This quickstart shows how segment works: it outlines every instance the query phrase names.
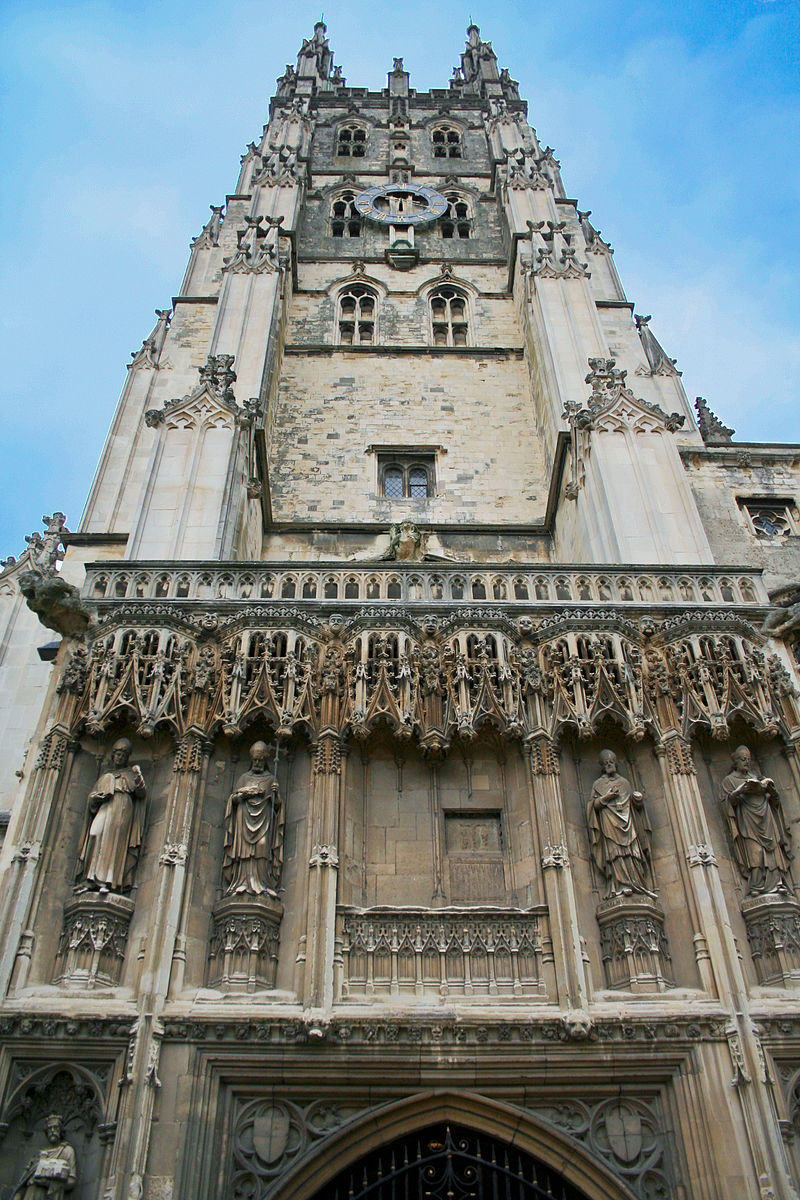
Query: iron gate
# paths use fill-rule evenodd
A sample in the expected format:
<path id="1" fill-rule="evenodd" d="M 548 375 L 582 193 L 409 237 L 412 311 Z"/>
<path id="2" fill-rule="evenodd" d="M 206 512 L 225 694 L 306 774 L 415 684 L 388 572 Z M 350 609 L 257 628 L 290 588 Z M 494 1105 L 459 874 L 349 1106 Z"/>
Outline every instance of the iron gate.
<path id="1" fill-rule="evenodd" d="M 588 1200 L 585 1194 L 566 1182 L 563 1177 L 519 1150 L 481 1134 L 443 1124 L 404 1137 L 373 1152 L 341 1174 L 317 1194 L 316 1200 Z"/>

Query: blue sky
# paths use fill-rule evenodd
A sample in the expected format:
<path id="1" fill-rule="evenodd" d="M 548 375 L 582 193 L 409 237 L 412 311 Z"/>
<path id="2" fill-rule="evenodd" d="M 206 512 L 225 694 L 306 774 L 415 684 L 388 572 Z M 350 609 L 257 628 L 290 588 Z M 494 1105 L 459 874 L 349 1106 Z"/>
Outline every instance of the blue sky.
<path id="1" fill-rule="evenodd" d="M 380 89 L 395 55 L 402 55 L 415 88 L 445 87 L 464 44 L 467 21 L 473 17 L 529 101 L 529 118 L 560 158 L 565 185 L 612 243 L 625 289 L 683 373 L 688 395 L 702 394 L 742 440 L 800 441 L 800 309 L 796 271 L 800 246 L 800 95 L 797 89 L 800 12 L 797 0 L 743 0 L 739 3 L 571 0 L 547 6 L 501 0 L 482 8 L 408 0 L 402 7 L 329 2 L 324 9 L 331 46 L 350 84 Z M 191 238 L 235 184 L 240 152 L 259 134 L 276 79 L 320 13 L 263 0 L 75 3 L 6 0 L 0 17 L 4 210 L 0 233 L 3 425 L 0 429 L 0 555 L 19 554 L 42 513 L 62 509 L 75 529 L 125 374 L 125 365 L 179 286 Z"/>

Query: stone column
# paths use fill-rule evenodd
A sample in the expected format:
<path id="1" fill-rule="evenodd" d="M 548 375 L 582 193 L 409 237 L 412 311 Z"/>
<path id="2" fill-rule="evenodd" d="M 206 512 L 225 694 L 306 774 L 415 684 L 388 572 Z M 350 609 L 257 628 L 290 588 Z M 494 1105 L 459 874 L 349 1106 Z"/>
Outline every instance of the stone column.
<path id="1" fill-rule="evenodd" d="M 41 730 L 47 729 L 40 741 L 35 765 L 13 834 L 14 842 L 9 864 L 2 878 L 2 923 L 0 927 L 0 995 L 5 995 L 11 985 L 17 988 L 25 986 L 33 948 L 37 885 L 42 870 L 46 869 L 52 853 L 49 843 L 55 814 L 60 810 L 69 783 L 75 756 L 80 747 L 73 734 L 80 693 L 85 683 L 86 653 L 82 643 L 65 637 L 60 653 L 63 669 L 56 684 L 54 676 L 43 712 L 53 712 L 52 723 L 39 725 Z"/>
<path id="2" fill-rule="evenodd" d="M 126 1088 L 121 1104 L 117 1133 L 105 1194 L 109 1200 L 129 1200 L 142 1194 L 155 1098 L 159 1088 L 158 1067 L 162 1029 L 159 1018 L 167 997 L 186 885 L 186 865 L 199 801 L 205 785 L 211 747 L 198 729 L 192 729 L 181 740 L 176 749 L 173 782 L 167 807 L 166 840 L 159 858 L 156 896 L 150 913 L 149 936 L 145 947 L 138 995 L 139 1013 L 129 1050 L 124 1081 Z"/>
<path id="3" fill-rule="evenodd" d="M 730 1121 L 733 1128 L 745 1128 L 752 1164 L 743 1163 L 742 1170 L 761 1183 L 765 1178 L 773 1188 L 775 1200 L 795 1200 L 797 1194 L 792 1183 L 772 1092 L 772 1082 L 758 1030 L 750 1014 L 749 996 L 711 843 L 690 746 L 674 730 L 665 733 L 658 753 L 671 825 L 682 853 L 681 870 L 685 894 L 695 931 L 695 953 L 703 986 L 717 996 L 729 1013 L 726 1035 L 731 1068 Z"/>
<path id="4" fill-rule="evenodd" d="M 309 855 L 308 896 L 302 988 L 303 1008 L 329 1009 L 333 1002 L 333 982 L 335 943 L 335 924 L 339 866 L 338 837 L 340 808 L 344 787 L 346 757 L 338 733 L 328 729 L 321 734 L 316 744 L 309 810 Z"/>
<path id="5" fill-rule="evenodd" d="M 553 951 L 558 1003 L 562 1008 L 586 1012 L 590 998 L 590 984 L 585 967 L 583 946 L 580 932 L 572 871 L 567 848 L 560 783 L 558 756 L 549 737 L 539 733 L 529 740 L 528 746 L 534 827 L 538 828 L 543 872 L 544 898 L 548 908 L 548 922 Z"/>

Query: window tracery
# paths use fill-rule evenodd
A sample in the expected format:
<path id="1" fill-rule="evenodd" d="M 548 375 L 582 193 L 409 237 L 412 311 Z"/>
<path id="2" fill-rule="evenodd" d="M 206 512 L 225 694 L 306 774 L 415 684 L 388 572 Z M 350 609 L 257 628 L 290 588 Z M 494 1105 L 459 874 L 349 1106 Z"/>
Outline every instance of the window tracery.
<path id="1" fill-rule="evenodd" d="M 462 158 L 462 140 L 460 131 L 451 125 L 438 125 L 432 132 L 433 157 L 438 158 Z"/>
<path id="2" fill-rule="evenodd" d="M 448 209 L 440 224 L 442 239 L 469 239 L 471 232 L 471 225 L 469 207 L 463 197 L 456 193 L 449 193 L 446 197 L 448 204 Z"/>
<path id="3" fill-rule="evenodd" d="M 354 205 L 355 193 L 350 190 L 339 195 L 333 202 L 331 209 L 331 232 L 333 237 L 340 238 L 357 238 L 361 236 L 362 226 L 361 219 Z"/>
<path id="4" fill-rule="evenodd" d="M 449 285 L 443 285 L 436 288 L 429 296 L 433 346 L 466 346 L 468 342 L 467 300 L 465 295 L 456 287 Z"/>
<path id="5" fill-rule="evenodd" d="M 341 127 L 338 131 L 336 157 L 343 157 L 364 158 L 366 152 L 367 134 L 364 128 L 356 124 L 348 124 Z"/>
<path id="6" fill-rule="evenodd" d="M 361 284 L 350 284 L 339 294 L 337 308 L 338 343 L 345 345 L 374 345 L 377 307 L 377 296 L 370 288 Z"/>
<path id="7" fill-rule="evenodd" d="M 745 514 L 752 531 L 757 538 L 765 540 L 779 540 L 800 533 L 800 523 L 795 505 L 790 500 L 777 499 L 748 499 L 739 503 Z"/>

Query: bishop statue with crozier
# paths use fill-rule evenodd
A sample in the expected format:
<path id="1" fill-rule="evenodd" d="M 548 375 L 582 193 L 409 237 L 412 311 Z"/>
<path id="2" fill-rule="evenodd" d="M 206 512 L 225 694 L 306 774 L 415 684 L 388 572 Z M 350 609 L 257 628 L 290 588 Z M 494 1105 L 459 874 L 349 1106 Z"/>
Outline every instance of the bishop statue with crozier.
<path id="1" fill-rule="evenodd" d="M 650 872 L 650 829 L 645 813 L 642 794 L 634 789 L 628 779 L 618 773 L 616 755 L 606 748 L 599 755 L 600 776 L 594 781 L 587 807 L 587 818 L 593 859 L 607 886 L 606 899 L 636 894 L 654 896 L 648 885 Z"/>
<path id="2" fill-rule="evenodd" d="M 240 776 L 226 806 L 223 878 L 227 895 L 277 896 L 283 861 L 284 817 L 277 781 L 267 767 L 268 747 L 263 741 L 257 741 L 250 747 L 250 769 Z"/>

